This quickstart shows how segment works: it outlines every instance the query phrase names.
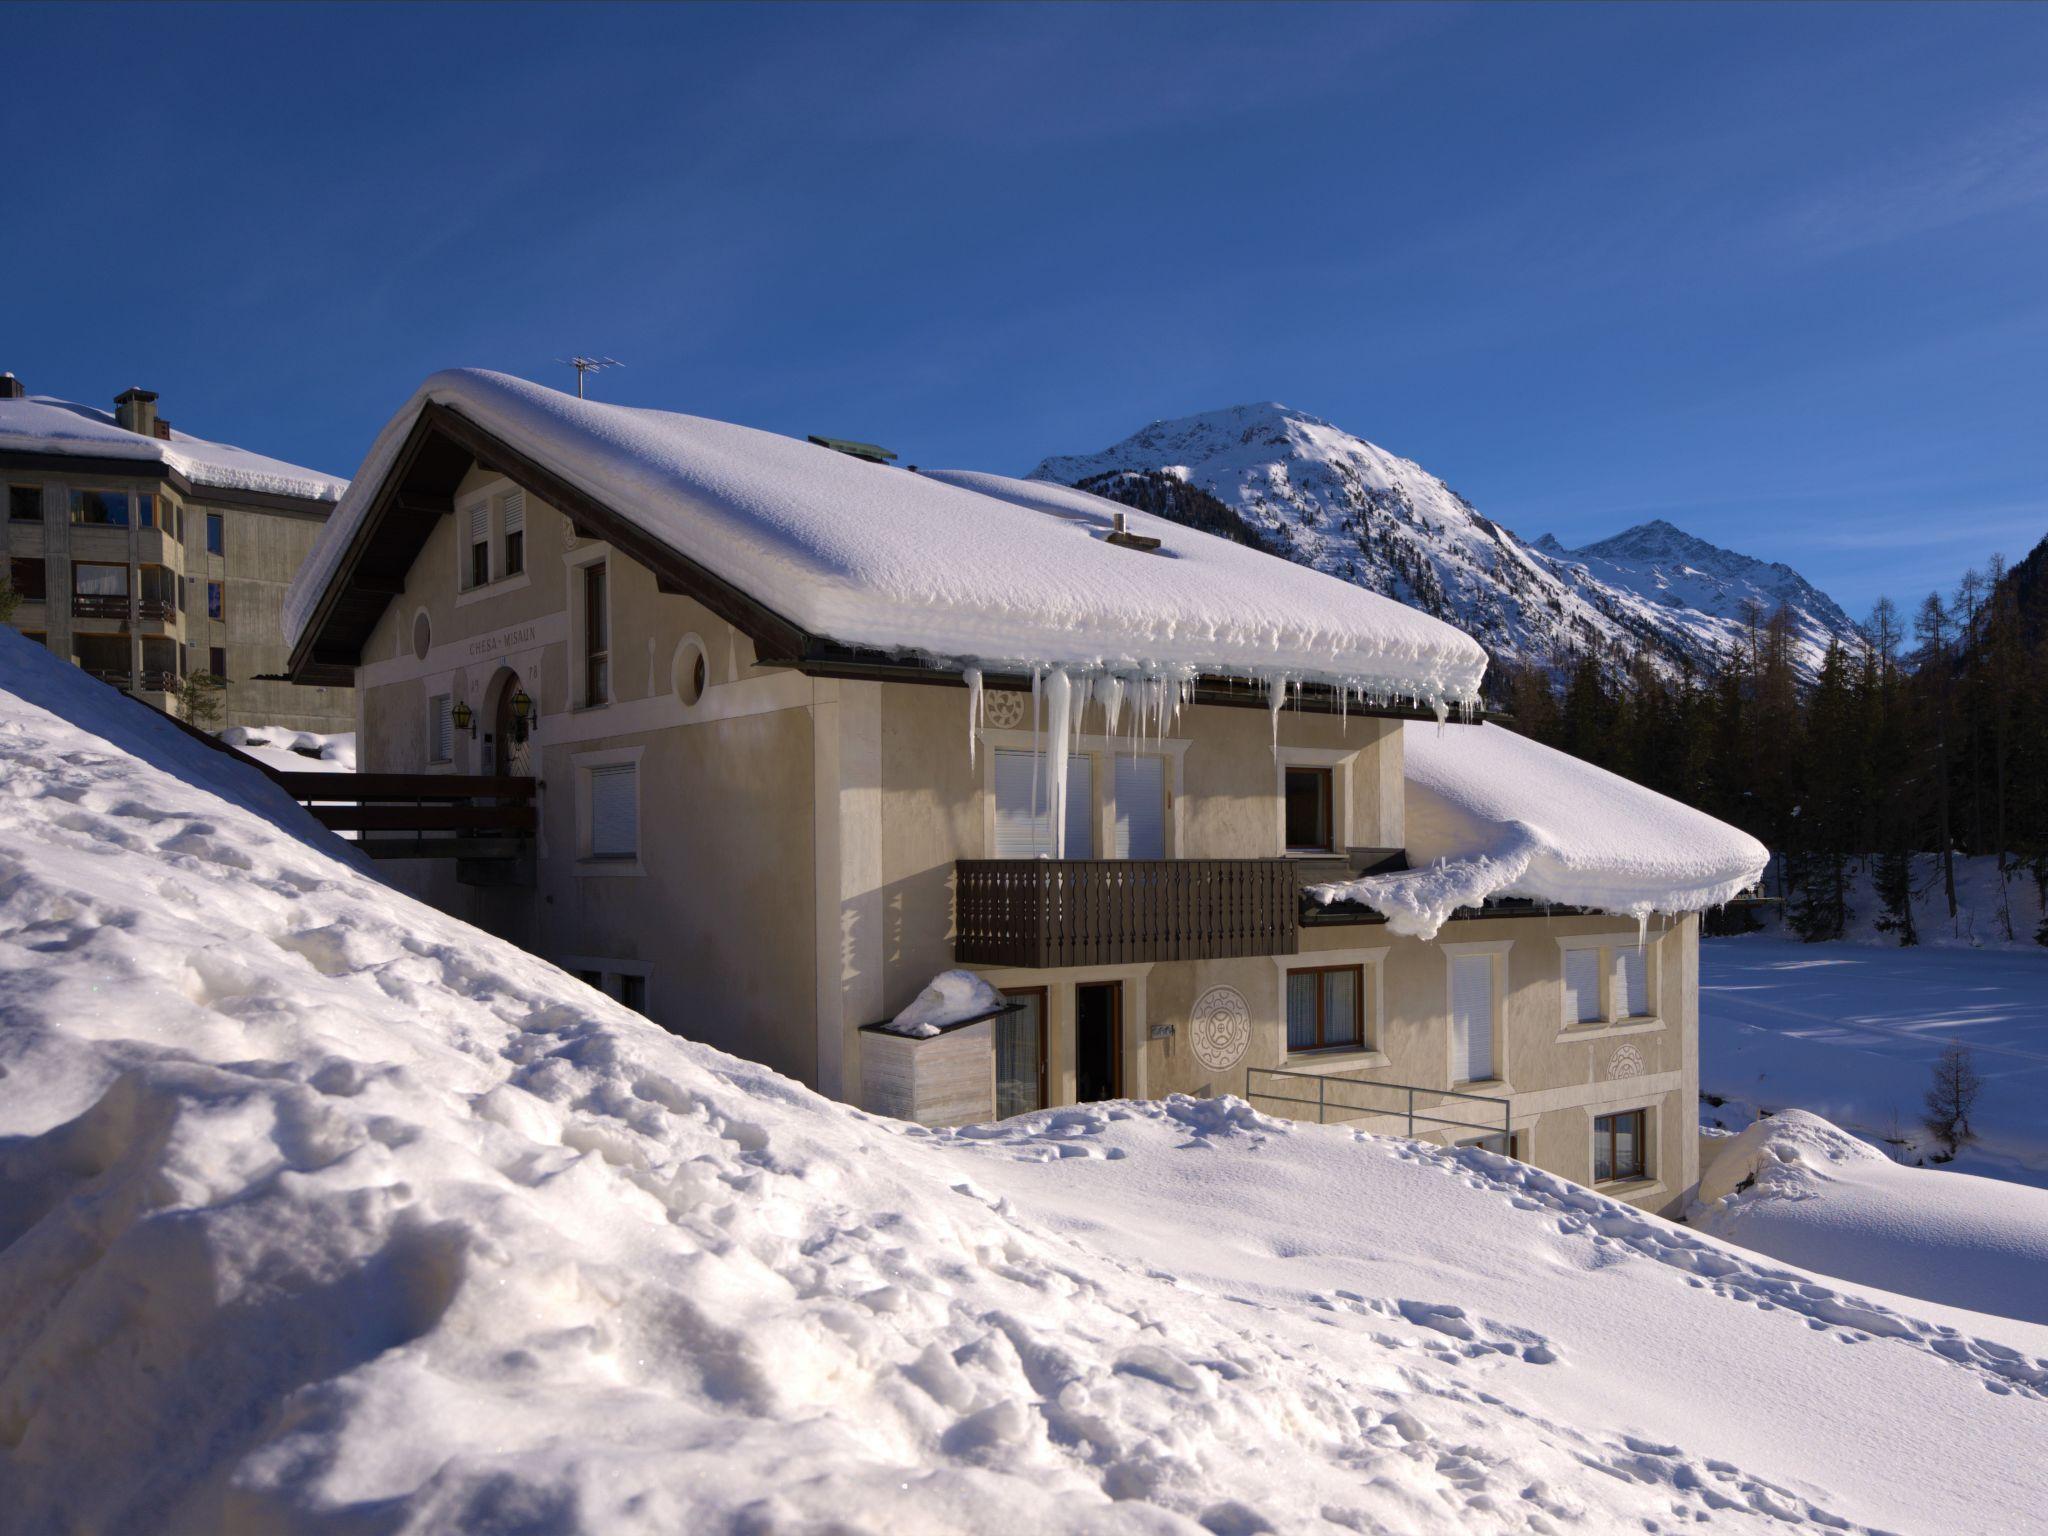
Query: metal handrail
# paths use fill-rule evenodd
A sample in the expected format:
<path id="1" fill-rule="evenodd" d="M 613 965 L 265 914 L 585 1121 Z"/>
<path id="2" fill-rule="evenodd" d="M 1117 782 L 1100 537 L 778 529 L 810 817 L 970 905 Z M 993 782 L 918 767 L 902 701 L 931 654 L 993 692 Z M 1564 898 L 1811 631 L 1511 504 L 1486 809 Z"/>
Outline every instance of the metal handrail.
<path id="1" fill-rule="evenodd" d="M 1360 1116 L 1378 1113 L 1405 1114 L 1407 1136 L 1413 1138 L 1417 1123 L 1470 1130 L 1486 1135 L 1496 1134 L 1494 1125 L 1434 1116 L 1416 1111 L 1417 1093 L 1500 1106 L 1501 1117 L 1498 1133 L 1512 1141 L 1512 1100 L 1508 1097 L 1449 1089 L 1287 1069 L 1255 1067 L 1247 1069 L 1246 1098 L 1315 1106 L 1317 1124 L 1326 1124 L 1328 1110 L 1333 1107 Z M 1390 1091 L 1406 1094 L 1405 1110 L 1376 1111 L 1367 1106 L 1329 1103 L 1328 1086 L 1333 1082 L 1353 1088 Z M 1311 1080 L 1317 1085 L 1314 1099 L 1256 1089 L 1253 1081 L 1262 1075 L 1269 1078 Z M 1442 1107 L 1433 1102 L 1424 1109 Z"/>

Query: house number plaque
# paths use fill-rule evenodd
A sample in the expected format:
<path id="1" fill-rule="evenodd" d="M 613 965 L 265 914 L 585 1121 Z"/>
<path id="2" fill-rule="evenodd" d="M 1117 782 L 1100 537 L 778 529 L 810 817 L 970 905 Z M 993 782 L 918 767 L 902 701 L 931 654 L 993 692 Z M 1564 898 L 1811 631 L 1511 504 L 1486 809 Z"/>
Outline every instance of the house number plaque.
<path id="1" fill-rule="evenodd" d="M 1203 993 L 1194 1006 L 1189 1020 L 1189 1036 L 1194 1054 L 1203 1066 L 1213 1071 L 1226 1071 L 1242 1060 L 1249 1041 L 1251 1020 L 1248 1005 L 1240 992 L 1229 986 L 1216 986 Z"/>

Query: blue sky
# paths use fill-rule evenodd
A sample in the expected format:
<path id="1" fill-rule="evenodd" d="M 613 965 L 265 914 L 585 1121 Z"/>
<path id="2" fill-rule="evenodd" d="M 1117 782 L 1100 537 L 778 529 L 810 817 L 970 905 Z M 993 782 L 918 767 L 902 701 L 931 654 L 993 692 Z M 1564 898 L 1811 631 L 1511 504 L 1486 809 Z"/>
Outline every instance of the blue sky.
<path id="1" fill-rule="evenodd" d="M 178 426 L 343 473 L 426 372 L 470 363 L 564 384 L 572 351 L 616 354 L 602 397 L 886 443 L 917 463 L 1024 471 L 1046 453 L 1097 450 L 1151 420 L 1256 399 L 1283 399 L 1419 461 L 1517 532 L 1584 542 L 1653 516 L 1801 570 L 1859 614 L 1881 590 L 1908 602 L 1998 549 L 2017 559 L 2048 530 L 2048 7 L 830 8 L 380 8 L 7 8 L 8 136 L 0 204 L 0 362 L 38 391 L 104 403 L 130 382 L 157 389 Z"/>

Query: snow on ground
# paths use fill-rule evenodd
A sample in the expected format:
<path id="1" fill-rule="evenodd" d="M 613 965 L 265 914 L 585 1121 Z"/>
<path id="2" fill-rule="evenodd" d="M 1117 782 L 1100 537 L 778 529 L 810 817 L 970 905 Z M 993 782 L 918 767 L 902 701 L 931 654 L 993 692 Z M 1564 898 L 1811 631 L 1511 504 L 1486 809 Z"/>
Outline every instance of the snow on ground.
<path id="1" fill-rule="evenodd" d="M 1837 1278 L 1971 1310 L 2048 1324 L 2048 1191 L 1952 1171 L 1899 1166 L 1878 1149 L 1805 1111 L 1790 1110 L 1754 1123 L 1703 1158 L 1701 1186 L 1688 1223 L 1745 1247 Z"/>
<path id="2" fill-rule="evenodd" d="M 268 783 L 10 634 L 0 634 L 0 1476 L 14 1528 L 36 1531 L 911 1532 L 926 1531 L 2024 1531 L 2048 1502 L 2048 1329 L 1989 1317 L 1941 1321 L 1737 1251 L 1503 1158 L 1264 1119 L 1236 1100 L 1090 1106 L 969 1132 L 929 1131 L 860 1115 L 756 1066 L 673 1037 L 546 964 L 383 887 Z"/>
<path id="3" fill-rule="evenodd" d="M 1453 727 L 1410 721 L 1403 737 L 1409 870 L 1310 888 L 1319 901 L 1359 901 L 1386 916 L 1392 931 L 1429 939 L 1455 911 L 1503 894 L 1636 916 L 1701 911 L 1724 903 L 1754 884 L 1768 863 L 1768 849 L 1744 832 L 1605 770 L 1492 724 Z"/>
<path id="4" fill-rule="evenodd" d="M 431 376 L 381 433 L 283 602 L 285 633 L 296 644 L 418 414 L 429 401 L 456 409 L 806 630 L 851 644 L 1010 668 L 1053 667 L 1178 682 L 1199 670 L 1247 677 L 1338 682 L 1383 697 L 1443 704 L 1475 701 L 1486 654 L 1470 637 L 1415 610 L 1335 578 L 1142 513 L 1128 512 L 1131 530 L 1163 541 L 1153 553 L 1105 543 L 1123 507 L 1079 491 L 991 476 L 922 474 L 881 466 L 777 434 L 682 414 L 584 401 L 504 374 L 454 369 Z"/>
<path id="5" fill-rule="evenodd" d="M 128 431 L 110 412 L 48 396 L 0 399 L 0 450 L 137 460 L 169 467 L 197 486 L 270 494 L 280 494 L 330 502 L 340 499 L 348 481 L 225 444 L 210 442 L 173 429 L 168 440 Z"/>
<path id="6" fill-rule="evenodd" d="M 251 757 L 281 771 L 352 773 L 356 771 L 356 733 L 320 733 L 261 725 L 229 728 L 221 733 L 221 740 Z"/>
<path id="7" fill-rule="evenodd" d="M 1949 1041 L 1967 1045 L 1986 1084 L 1973 1123 L 1981 1138 L 1951 1166 L 1957 1170 L 2048 1186 L 2048 949 L 1977 950 L 1796 943 L 1759 935 L 1703 941 L 1701 948 L 1701 1049 L 1702 1120 L 1739 1130 L 1761 1109 L 1803 1108 L 1874 1143 L 1891 1144 L 1910 1161 L 1934 1150 L 1918 1122 L 1931 1067 Z"/>

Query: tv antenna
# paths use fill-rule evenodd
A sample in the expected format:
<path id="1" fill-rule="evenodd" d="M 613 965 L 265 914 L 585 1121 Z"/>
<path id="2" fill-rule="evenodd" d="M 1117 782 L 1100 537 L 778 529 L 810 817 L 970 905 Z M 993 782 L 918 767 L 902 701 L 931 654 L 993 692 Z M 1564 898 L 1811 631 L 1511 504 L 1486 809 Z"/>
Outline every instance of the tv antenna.
<path id="1" fill-rule="evenodd" d="M 585 398 L 585 381 L 588 374 L 623 365 L 618 359 L 607 356 L 577 356 L 556 361 L 574 367 L 577 373 L 578 395 L 579 399 Z"/>

